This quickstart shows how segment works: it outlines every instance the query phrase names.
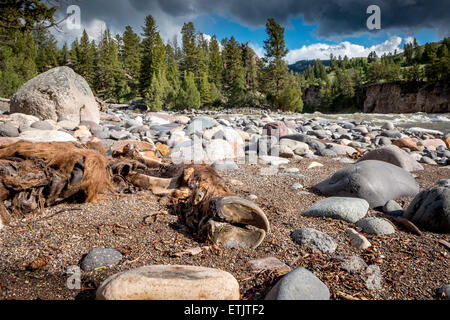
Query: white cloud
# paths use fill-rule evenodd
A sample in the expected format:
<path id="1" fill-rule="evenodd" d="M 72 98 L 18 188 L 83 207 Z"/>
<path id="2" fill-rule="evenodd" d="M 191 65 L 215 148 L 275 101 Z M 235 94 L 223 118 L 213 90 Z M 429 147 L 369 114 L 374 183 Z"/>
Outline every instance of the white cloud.
<path id="1" fill-rule="evenodd" d="M 254 51 L 256 55 L 260 58 L 264 57 L 264 48 L 262 47 L 258 44 L 257 43 L 249 42 L 249 47 Z"/>
<path id="2" fill-rule="evenodd" d="M 406 37 L 404 40 L 404 44 L 406 44 L 413 43 L 414 39 L 413 37 Z"/>
<path id="3" fill-rule="evenodd" d="M 306 46 L 306 45 L 298 49 L 290 50 L 285 60 L 290 64 L 294 63 L 299 60 L 307 60 L 320 59 L 325 60 L 329 59 L 331 53 L 336 57 L 340 55 L 344 57 L 345 55 L 350 58 L 357 57 L 367 57 L 370 52 L 375 51 L 379 57 L 385 53 L 397 51 L 398 52 L 402 51 L 400 45 L 402 42 L 402 37 L 394 36 L 382 43 L 374 45 L 370 47 L 366 47 L 346 41 L 333 45 L 322 43 L 317 43 Z"/>

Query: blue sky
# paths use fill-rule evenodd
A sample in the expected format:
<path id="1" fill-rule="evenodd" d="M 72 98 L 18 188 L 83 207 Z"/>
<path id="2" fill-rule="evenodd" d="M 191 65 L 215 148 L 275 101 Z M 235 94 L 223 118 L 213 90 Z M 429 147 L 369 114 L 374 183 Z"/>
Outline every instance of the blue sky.
<path id="1" fill-rule="evenodd" d="M 68 5 L 75 4 L 80 7 L 81 30 L 68 30 L 64 25 L 61 32 L 55 33 L 60 44 L 65 41 L 69 43 L 81 35 L 82 29 L 86 29 L 92 39 L 98 39 L 103 29 L 108 28 L 114 33 L 122 33 L 126 25 L 132 26 L 136 33 L 140 33 L 146 15 L 152 14 L 158 24 L 161 35 L 166 41 L 176 36 L 181 44 L 180 30 L 184 22 L 193 21 L 196 29 L 207 35 L 216 35 L 219 40 L 234 35 L 239 42 L 248 42 L 258 55 L 264 55 L 263 42 L 267 37 L 264 24 L 268 17 L 273 17 L 285 27 L 285 43 L 290 52 L 286 59 L 290 63 L 303 59 L 328 58 L 329 54 L 355 56 L 367 56 L 370 51 L 375 50 L 379 55 L 396 50 L 401 51 L 405 43 L 415 37 L 420 44 L 439 40 L 449 35 L 450 25 L 450 1 L 426 0 L 328 0 L 317 0 L 313 1 L 301 0 L 229 0 L 225 1 L 203 0 L 155 0 L 151 1 L 131 0 L 80 0 L 67 2 L 67 6 L 62 6 L 58 12 L 59 17 L 63 15 Z M 366 20 L 371 15 L 366 13 L 367 4 L 378 3 L 381 9 L 381 30 L 371 31 L 366 28 Z"/>

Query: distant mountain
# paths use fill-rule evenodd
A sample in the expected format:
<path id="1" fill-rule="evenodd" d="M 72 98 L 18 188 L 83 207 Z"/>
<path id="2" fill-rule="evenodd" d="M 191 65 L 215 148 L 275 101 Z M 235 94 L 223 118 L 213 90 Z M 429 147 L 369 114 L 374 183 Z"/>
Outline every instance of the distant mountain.
<path id="1" fill-rule="evenodd" d="M 307 69 L 308 65 L 313 65 L 315 60 L 299 60 L 293 64 L 289 65 L 289 70 L 293 70 L 296 73 L 301 73 L 305 71 Z M 330 60 L 321 60 L 322 64 L 325 66 L 329 66 L 330 64 Z"/>

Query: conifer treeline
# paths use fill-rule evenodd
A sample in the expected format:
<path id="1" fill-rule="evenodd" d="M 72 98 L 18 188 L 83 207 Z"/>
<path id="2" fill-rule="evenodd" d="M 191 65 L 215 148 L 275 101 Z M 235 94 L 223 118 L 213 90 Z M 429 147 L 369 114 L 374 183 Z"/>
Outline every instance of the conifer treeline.
<path id="1" fill-rule="evenodd" d="M 273 19 L 268 19 L 266 26 L 268 38 L 265 42 L 266 56 L 260 60 L 247 43 L 239 43 L 234 37 L 222 39 L 220 43 L 215 36 L 208 38 L 190 22 L 184 24 L 181 31 L 182 44 L 178 44 L 176 37 L 166 43 L 162 40 L 154 18 L 147 15 L 140 36 L 129 26 L 120 34 L 114 36 L 106 29 L 98 42 L 91 41 L 86 31 L 69 46 L 65 44 L 60 50 L 57 46 L 54 36 L 46 29 L 23 35 L 24 41 L 20 54 L 33 65 L 14 82 L 0 87 L 0 96 L 11 96 L 23 82 L 35 75 L 53 67 L 65 65 L 69 66 L 86 79 L 95 95 L 110 102 L 128 102 L 141 99 L 153 110 L 210 107 L 236 107 L 261 106 L 300 112 L 303 106 L 301 96 L 299 77 L 288 71 L 288 67 L 284 59 L 287 53 L 284 41 L 284 29 Z M 6 52 L 11 58 L 16 52 Z M 8 75 L 16 71 L 12 70 Z"/>
<path id="2" fill-rule="evenodd" d="M 362 104 L 358 102 L 358 94 L 363 92 L 364 86 L 382 83 L 401 82 L 414 82 L 418 84 L 434 83 L 438 81 L 450 81 L 450 38 L 446 38 L 439 42 L 428 43 L 420 47 L 415 39 L 410 43 L 405 43 L 403 53 L 392 52 L 379 57 L 374 51 L 369 54 L 367 58 L 363 57 L 359 58 L 337 57 L 330 55 L 329 66 L 325 66 L 319 59 L 308 65 L 305 71 L 301 75 L 300 80 L 303 89 L 313 86 L 318 87 L 320 104 L 314 106 L 308 105 L 304 110 L 308 112 L 319 111 L 323 112 L 354 111 Z"/>

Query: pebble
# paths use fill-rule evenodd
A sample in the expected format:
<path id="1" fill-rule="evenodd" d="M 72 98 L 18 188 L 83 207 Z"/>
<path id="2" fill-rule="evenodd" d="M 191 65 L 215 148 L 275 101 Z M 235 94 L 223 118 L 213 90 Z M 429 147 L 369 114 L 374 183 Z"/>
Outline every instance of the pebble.
<path id="1" fill-rule="evenodd" d="M 323 199 L 314 204 L 314 205 L 303 212 L 303 216 L 329 217 L 343 220 L 348 222 L 355 223 L 366 215 L 369 208 L 369 204 L 366 200 L 357 198 L 341 197 L 328 197 L 330 198 Z"/>
<path id="2" fill-rule="evenodd" d="M 103 267 L 111 266 L 116 264 L 120 262 L 122 258 L 122 254 L 118 251 L 114 249 L 108 248 L 94 248 L 84 257 L 81 263 L 81 269 L 85 271 L 92 271 L 98 268 Z"/>
<path id="3" fill-rule="evenodd" d="M 314 250 L 319 250 L 325 253 L 332 253 L 337 249 L 337 245 L 333 238 L 326 234 L 317 230 L 310 228 L 302 228 L 292 232 L 292 239 L 297 243 L 303 246 L 309 247 Z"/>
<path id="4" fill-rule="evenodd" d="M 349 228 L 345 230 L 345 234 L 349 237 L 351 244 L 355 247 L 359 249 L 365 249 L 370 248 L 371 244 L 367 239 L 367 238 L 360 234 L 354 229 L 353 228 Z"/>
<path id="5" fill-rule="evenodd" d="M 371 218 L 366 218 L 359 220 L 356 224 L 356 226 L 361 228 L 363 232 L 370 234 L 378 235 L 387 235 L 395 233 L 395 230 L 391 223 L 383 219 L 374 217 L 369 217 Z"/>

